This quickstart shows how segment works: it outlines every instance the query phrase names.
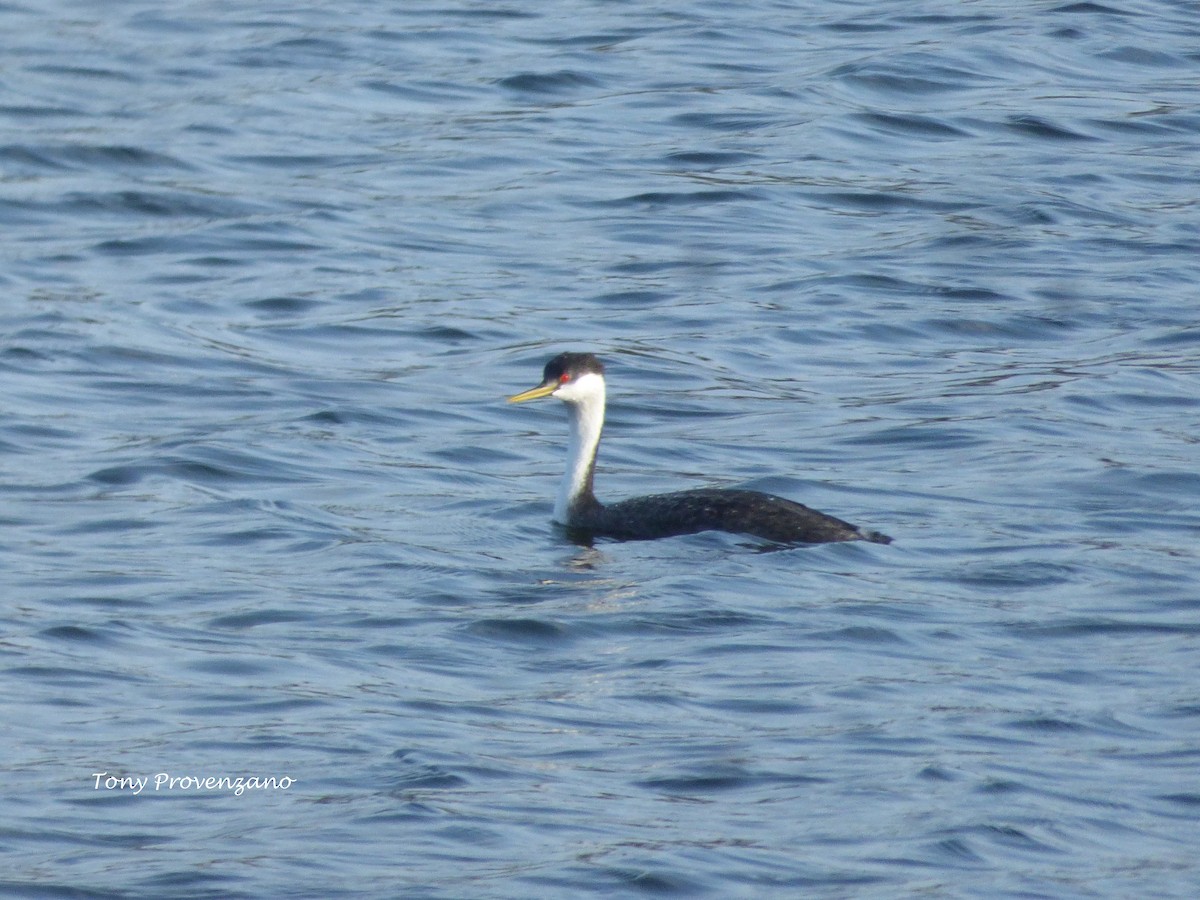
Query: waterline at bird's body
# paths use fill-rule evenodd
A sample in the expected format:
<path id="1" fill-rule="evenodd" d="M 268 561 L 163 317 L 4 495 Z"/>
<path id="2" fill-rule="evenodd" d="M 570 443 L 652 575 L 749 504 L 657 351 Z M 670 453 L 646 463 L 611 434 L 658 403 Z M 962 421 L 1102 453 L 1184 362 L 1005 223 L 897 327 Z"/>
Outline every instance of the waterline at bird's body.
<path id="1" fill-rule="evenodd" d="M 780 497 L 750 490 L 700 489 L 639 497 L 605 506 L 596 499 L 593 487 L 596 454 L 604 422 L 606 395 L 603 363 L 589 353 L 562 353 L 546 364 L 542 384 L 509 398 L 512 403 L 552 396 L 566 403 L 569 413 L 568 463 L 556 498 L 554 520 L 566 526 L 598 535 L 630 540 L 650 539 L 714 530 L 746 534 L 781 543 L 818 543 L 859 540 L 887 543 L 892 539 Z"/>

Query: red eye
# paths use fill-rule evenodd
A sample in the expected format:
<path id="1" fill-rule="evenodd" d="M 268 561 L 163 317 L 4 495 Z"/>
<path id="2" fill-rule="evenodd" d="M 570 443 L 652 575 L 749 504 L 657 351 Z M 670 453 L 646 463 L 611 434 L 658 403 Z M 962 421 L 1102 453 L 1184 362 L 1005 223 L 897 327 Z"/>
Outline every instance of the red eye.
<path id="1" fill-rule="evenodd" d="M 569 382 L 572 376 L 568 373 L 564 373 L 559 377 L 560 384 Z"/>

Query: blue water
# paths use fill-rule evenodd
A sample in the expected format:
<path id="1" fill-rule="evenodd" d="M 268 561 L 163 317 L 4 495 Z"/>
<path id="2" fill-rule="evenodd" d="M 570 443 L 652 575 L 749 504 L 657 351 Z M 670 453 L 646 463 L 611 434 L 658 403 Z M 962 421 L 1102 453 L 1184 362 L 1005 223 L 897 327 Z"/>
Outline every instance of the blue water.
<path id="1" fill-rule="evenodd" d="M 23 897 L 611 897 L 1195 897 L 1200 890 L 1200 323 L 1200 21 L 1195 4 L 1167 2 L 474 3 L 184 4 L 47 1 L 0 4 L 0 572 L 3 578 L 0 893 Z M 709 484 L 768 489 L 894 536 L 893 545 L 833 545 L 772 552 L 728 534 L 576 547 L 548 522 L 566 439 L 559 405 L 505 406 L 562 349 L 593 349 L 609 363 L 610 413 L 597 485 L 602 498 Z"/>

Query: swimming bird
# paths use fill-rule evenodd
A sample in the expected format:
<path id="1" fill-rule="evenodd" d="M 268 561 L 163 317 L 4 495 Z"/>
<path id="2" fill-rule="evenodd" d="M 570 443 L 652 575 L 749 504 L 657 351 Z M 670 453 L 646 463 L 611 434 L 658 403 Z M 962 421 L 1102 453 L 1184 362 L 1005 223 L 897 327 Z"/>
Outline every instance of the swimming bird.
<path id="1" fill-rule="evenodd" d="M 603 427 L 606 399 L 605 368 L 594 354 L 568 352 L 557 355 L 545 365 L 541 384 L 507 399 L 512 404 L 551 396 L 565 403 L 569 413 L 569 445 L 567 466 L 557 494 L 553 520 L 569 528 L 595 535 L 627 540 L 653 539 L 713 530 L 751 535 L 783 544 L 821 543 L 860 540 L 889 544 L 892 538 L 857 526 L 784 498 L 752 490 L 705 488 L 644 496 L 606 505 L 597 500 L 593 488 L 597 449 Z"/>

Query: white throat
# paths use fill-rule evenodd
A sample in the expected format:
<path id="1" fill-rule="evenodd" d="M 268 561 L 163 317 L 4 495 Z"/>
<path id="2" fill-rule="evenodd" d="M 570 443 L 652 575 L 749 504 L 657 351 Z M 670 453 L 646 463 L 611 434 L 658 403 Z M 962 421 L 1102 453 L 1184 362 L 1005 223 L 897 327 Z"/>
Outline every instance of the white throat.
<path id="1" fill-rule="evenodd" d="M 605 384 L 602 376 L 595 373 L 586 373 L 573 381 L 563 385 L 554 392 L 553 396 L 565 402 L 569 413 L 569 438 L 567 466 L 557 494 L 553 518 L 562 525 L 570 524 L 570 512 L 573 505 L 582 493 L 591 491 L 596 453 L 603 426 L 605 410 Z"/>

